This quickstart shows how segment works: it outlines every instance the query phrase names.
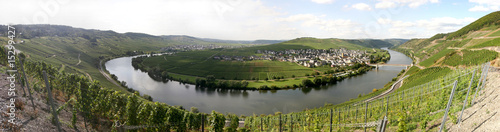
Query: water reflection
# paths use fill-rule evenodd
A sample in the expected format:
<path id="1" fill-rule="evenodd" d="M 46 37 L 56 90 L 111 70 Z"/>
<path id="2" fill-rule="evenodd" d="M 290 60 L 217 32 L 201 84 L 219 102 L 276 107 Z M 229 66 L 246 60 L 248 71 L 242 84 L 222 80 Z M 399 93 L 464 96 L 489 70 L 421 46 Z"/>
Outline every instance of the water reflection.
<path id="1" fill-rule="evenodd" d="M 379 70 L 373 70 L 361 75 L 346 79 L 336 84 L 312 88 L 305 88 L 281 90 L 226 90 L 220 89 L 198 88 L 193 85 L 187 84 L 182 84 L 176 81 L 171 81 L 159 82 L 152 79 L 146 73 L 139 70 L 134 70 L 131 64 L 131 57 L 123 57 L 108 61 L 105 65 L 109 72 L 116 75 L 120 81 L 126 81 L 128 86 L 138 91 L 142 94 L 147 94 L 153 97 L 154 101 L 164 102 L 170 105 L 180 105 L 188 109 L 193 106 L 198 108 L 202 112 L 210 112 L 213 110 L 224 113 L 229 112 L 239 115 L 243 114 L 247 115 L 258 114 L 271 114 L 277 111 L 286 113 L 300 111 L 309 108 L 309 109 L 322 106 L 327 102 L 335 104 L 343 102 L 356 97 L 360 94 L 366 94 L 372 91 L 373 88 L 381 88 L 389 81 L 398 74 L 403 67 L 392 67 L 388 66 L 380 67 Z M 388 50 L 392 57 L 388 64 L 411 64 L 411 59 L 398 52 Z"/>

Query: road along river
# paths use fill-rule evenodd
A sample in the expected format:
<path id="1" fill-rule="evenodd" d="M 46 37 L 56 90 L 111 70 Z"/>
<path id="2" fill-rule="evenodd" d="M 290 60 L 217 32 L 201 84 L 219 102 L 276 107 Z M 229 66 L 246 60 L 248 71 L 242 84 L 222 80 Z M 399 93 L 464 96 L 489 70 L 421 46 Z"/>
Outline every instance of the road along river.
<path id="1" fill-rule="evenodd" d="M 369 93 L 375 88 L 381 88 L 401 71 L 406 67 L 388 66 L 383 66 L 376 70 L 372 70 L 364 74 L 349 78 L 335 84 L 316 88 L 310 88 L 279 90 L 254 90 L 218 90 L 202 88 L 197 88 L 193 85 L 187 84 L 181 84 L 176 81 L 170 81 L 166 83 L 155 81 L 148 76 L 148 74 L 140 70 L 136 70 L 132 67 L 131 62 L 132 57 L 121 57 L 109 61 L 105 63 L 107 70 L 112 74 L 117 76 L 119 81 L 125 81 L 128 86 L 138 91 L 142 94 L 147 94 L 153 97 L 154 101 L 163 102 L 170 105 L 180 105 L 189 110 L 190 107 L 196 107 L 202 112 L 210 112 L 213 110 L 223 113 L 230 112 L 238 115 L 269 114 L 279 111 L 285 113 L 294 112 L 324 106 L 325 103 L 338 104 L 353 98 L 357 98 L 358 94 L 365 94 Z M 403 54 L 389 49 L 391 57 L 387 64 L 409 64 L 413 61 Z"/>

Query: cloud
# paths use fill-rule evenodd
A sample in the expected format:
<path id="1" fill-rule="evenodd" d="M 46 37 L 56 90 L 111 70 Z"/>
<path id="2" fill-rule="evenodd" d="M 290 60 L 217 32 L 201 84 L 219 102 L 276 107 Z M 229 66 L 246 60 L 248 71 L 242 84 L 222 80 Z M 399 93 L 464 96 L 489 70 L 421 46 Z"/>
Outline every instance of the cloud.
<path id="1" fill-rule="evenodd" d="M 311 0 L 312 2 L 320 4 L 329 4 L 334 2 L 334 0 Z"/>
<path id="2" fill-rule="evenodd" d="M 439 31 L 446 32 L 450 32 L 455 31 L 472 22 L 476 20 L 475 18 L 466 17 L 461 19 L 449 17 L 441 17 L 439 18 L 433 18 L 429 20 L 421 20 L 417 21 L 417 24 L 418 26 L 427 28 L 429 30 Z"/>
<path id="3" fill-rule="evenodd" d="M 389 19 L 388 19 L 381 18 L 377 19 L 377 22 L 381 24 L 390 24 L 391 22 L 391 20 Z"/>
<path id="4" fill-rule="evenodd" d="M 396 4 L 394 2 L 388 1 L 384 1 L 377 3 L 375 6 L 375 8 L 392 8 L 396 7 Z"/>
<path id="5" fill-rule="evenodd" d="M 351 7 L 358 10 L 366 11 L 371 10 L 371 8 L 368 4 L 364 3 L 358 3 L 351 6 Z"/>
<path id="6" fill-rule="evenodd" d="M 411 8 L 416 8 L 422 5 L 429 3 L 439 3 L 439 0 L 377 0 L 380 2 L 376 3 L 375 8 L 393 8 L 399 6 L 407 6 Z"/>
<path id="7" fill-rule="evenodd" d="M 425 19 L 414 21 L 405 21 L 385 19 L 378 19 L 379 24 L 385 24 L 387 29 L 390 34 L 388 36 L 399 38 L 407 38 L 412 37 L 410 38 L 421 37 L 429 37 L 434 35 L 438 33 L 442 33 L 453 32 L 459 29 L 476 20 L 476 18 L 465 17 L 465 18 L 441 17 L 436 17 L 438 18 Z"/>
<path id="8" fill-rule="evenodd" d="M 284 22 L 292 24 L 293 22 L 301 26 L 295 30 L 299 30 L 305 35 L 312 35 L 316 37 L 323 38 L 355 38 L 360 36 L 361 31 L 359 28 L 359 24 L 348 19 L 327 19 L 325 15 L 320 16 L 312 14 L 299 14 L 293 15 L 287 17 L 281 18 L 276 19 L 277 22 Z"/>
<path id="9" fill-rule="evenodd" d="M 469 2 L 474 3 L 481 4 L 490 5 L 494 5 L 499 6 L 500 4 L 500 2 L 497 0 L 469 0 Z"/>
<path id="10" fill-rule="evenodd" d="M 137 32 L 146 33 L 154 35 L 189 35 L 198 37 L 239 40 L 268 39 L 288 39 L 297 37 L 301 30 L 296 30 L 290 25 L 275 22 L 275 18 L 280 17 L 285 17 L 286 13 L 277 7 L 268 6 L 259 0 L 232 1 L 224 0 L 172 0 L 168 1 L 158 0 L 153 0 L 146 2 L 135 0 L 124 1 L 118 0 L 101 1 L 97 0 L 77 0 L 69 1 L 65 4 L 60 4 L 55 0 L 42 1 L 42 3 L 51 1 L 55 2 L 47 8 L 55 11 L 47 12 L 37 0 L 27 0 L 25 1 L 8 2 L 10 6 L 6 6 L 6 10 L 16 10 L 16 13 L 6 13 L 0 14 L 0 22 L 2 24 L 14 23 L 15 24 L 50 24 L 65 25 L 82 28 L 106 30 L 113 30 L 120 33 L 129 32 Z M 38 19 L 42 20 L 38 14 L 42 14 L 48 16 L 44 21 L 32 21 Z"/>
<path id="11" fill-rule="evenodd" d="M 473 7 L 468 10 L 469 11 L 475 12 L 478 11 L 489 11 L 490 9 L 486 7 L 477 5 Z"/>
<path id="12" fill-rule="evenodd" d="M 482 11 L 495 11 L 500 10 L 500 2 L 496 0 L 469 0 L 470 3 L 474 3 L 478 4 L 468 10 L 469 11 L 473 12 Z"/>

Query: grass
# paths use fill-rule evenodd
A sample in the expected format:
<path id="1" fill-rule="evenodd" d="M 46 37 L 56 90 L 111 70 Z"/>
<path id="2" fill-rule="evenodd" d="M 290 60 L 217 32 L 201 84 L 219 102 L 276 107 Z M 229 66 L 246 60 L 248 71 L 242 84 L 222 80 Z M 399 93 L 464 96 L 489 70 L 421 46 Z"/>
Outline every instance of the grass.
<path id="1" fill-rule="evenodd" d="M 304 38 L 299 38 L 297 39 L 277 44 L 231 49 L 218 49 L 198 51 L 179 52 L 174 55 L 165 55 L 145 58 L 141 65 L 151 68 L 158 68 L 172 73 L 191 76 L 201 77 L 205 77 L 209 75 L 214 75 L 217 79 L 232 80 L 252 80 L 256 79 L 260 80 L 271 79 L 275 77 L 292 78 L 293 76 L 298 77 L 302 77 L 307 74 L 311 74 L 316 71 L 323 72 L 334 69 L 333 68 L 326 66 L 315 68 L 309 68 L 290 62 L 283 62 L 263 60 L 247 61 L 227 61 L 213 60 L 212 57 L 220 55 L 231 56 L 243 56 L 258 55 L 256 50 L 269 50 L 280 51 L 288 49 L 319 49 L 340 48 L 357 49 L 366 50 L 371 52 L 374 51 L 370 48 L 359 45 L 353 42 L 354 40 L 326 39 Z M 376 55 L 387 56 L 388 54 L 379 49 L 375 49 Z"/>
<path id="2" fill-rule="evenodd" d="M 258 81 L 254 81 L 250 82 L 249 83 L 248 87 L 252 87 L 257 88 L 263 85 L 271 86 L 274 85 L 278 87 L 290 86 L 290 87 L 294 85 L 295 84 L 301 84 L 303 79 L 297 78 L 292 78 L 288 79 L 279 80 L 269 81 L 262 80 Z M 312 80 L 315 78 L 303 78 L 306 79 Z"/>
<path id="3" fill-rule="evenodd" d="M 376 121 L 384 117 L 386 108 L 388 108 L 389 121 L 387 131 L 396 131 L 399 122 L 400 114 L 406 113 L 406 125 L 409 131 L 417 131 L 423 129 L 419 126 L 423 123 L 428 124 L 424 129 L 432 130 L 440 129 L 432 124 L 438 124 L 445 113 L 439 110 L 445 109 L 452 86 L 448 85 L 442 90 L 435 91 L 418 97 L 413 97 L 413 95 L 423 92 L 432 91 L 433 88 L 445 86 L 445 84 L 449 84 L 452 80 L 458 80 L 455 96 L 452 101 L 452 104 L 461 104 L 465 97 L 466 92 L 464 91 L 467 87 L 471 76 L 457 77 L 467 72 L 472 73 L 471 69 L 463 70 L 452 70 L 448 68 L 442 68 L 435 67 L 424 70 L 409 70 L 415 72 L 405 82 L 410 81 L 416 83 L 405 83 L 403 87 L 392 93 L 389 106 L 386 106 L 386 100 L 379 100 L 369 103 L 368 108 L 368 122 Z M 379 94 L 390 86 L 393 82 L 389 82 L 383 89 L 337 105 L 331 105 L 327 104 L 323 107 L 285 114 L 281 114 L 283 118 L 293 117 L 294 120 L 298 120 L 300 122 L 295 124 L 299 126 L 295 127 L 300 130 L 309 131 L 314 129 L 328 131 L 330 127 L 316 124 L 326 124 L 330 122 L 330 117 L 333 116 L 333 124 L 340 124 L 361 123 L 365 122 L 364 108 L 365 106 L 362 101 L 375 95 Z M 278 125 L 272 120 L 276 120 L 280 117 L 276 115 L 249 116 L 245 120 L 245 124 L 250 123 L 258 123 L 250 126 L 255 130 L 260 129 L 259 122 L 261 119 L 266 122 L 264 129 L 267 130 L 276 129 Z M 453 105 L 450 109 L 450 113 L 448 122 L 456 122 L 457 113 L 462 109 L 461 105 Z M 339 131 L 352 131 L 361 130 L 364 128 L 343 128 L 334 127 Z M 415 89 L 402 94 L 401 89 L 411 88 Z M 437 83 L 429 85 L 421 85 L 430 81 L 437 81 Z M 289 124 L 285 123 L 283 128 L 290 128 Z M 306 125 L 299 123 L 303 121 L 310 122 Z M 444 81 L 444 76 L 448 77 L 450 80 Z M 478 77 L 475 78 L 477 84 Z M 330 110 L 334 110 L 332 114 Z M 251 122 L 253 118 L 255 122 Z M 397 100 L 394 104 L 395 98 Z M 408 85 L 414 85 L 411 87 Z"/>
<path id="4" fill-rule="evenodd" d="M 291 78 L 294 74 L 296 77 L 303 76 L 306 74 L 310 74 L 314 71 L 309 68 L 297 65 L 297 64 L 289 62 L 283 62 L 263 60 L 249 61 L 242 62 L 236 61 L 222 61 L 203 58 L 196 58 L 197 55 L 189 56 L 183 56 L 179 54 L 175 56 L 170 56 L 150 57 L 145 59 L 143 63 L 147 66 L 152 67 L 158 66 L 161 69 L 165 69 L 171 73 L 202 77 L 205 77 L 209 75 L 214 75 L 217 79 L 236 80 L 250 80 L 254 78 L 261 80 L 267 79 L 271 79 L 274 77 L 278 77 Z"/>
<path id="5" fill-rule="evenodd" d="M 409 69 L 408 70 L 406 73 L 406 75 L 410 75 L 416 72 L 420 71 L 420 68 L 416 66 L 413 66 Z"/>
<path id="6" fill-rule="evenodd" d="M 500 30 L 498 31 L 497 31 L 489 35 L 488 37 L 493 37 L 500 36 Z"/>
<path id="7" fill-rule="evenodd" d="M 484 42 L 481 43 L 473 46 L 467 48 L 480 48 L 492 46 L 500 46 L 500 38 L 495 38 L 495 39 Z"/>
<path id="8" fill-rule="evenodd" d="M 305 67 L 291 62 L 284 62 L 264 60 L 242 61 L 227 61 L 215 60 L 211 57 L 220 55 L 231 56 L 243 56 L 258 55 L 257 50 L 269 50 L 280 51 L 290 49 L 318 49 L 343 48 L 365 50 L 376 56 L 389 56 L 388 52 L 384 52 L 380 49 L 374 49 L 358 45 L 362 41 L 351 40 L 329 39 L 301 38 L 277 44 L 250 47 L 230 49 L 216 49 L 196 51 L 179 52 L 173 55 L 167 55 L 148 57 L 139 62 L 142 68 L 147 71 L 153 71 L 168 72 L 171 77 L 175 80 L 180 80 L 192 83 L 198 77 L 206 77 L 212 74 L 216 79 L 227 80 L 247 80 L 249 83 L 248 87 L 258 88 L 263 85 L 283 87 L 302 84 L 302 79 L 295 79 L 304 77 L 307 75 L 311 75 L 316 72 L 322 74 L 327 71 L 338 69 L 327 66 L 323 66 L 312 68 Z M 362 40 L 368 41 L 368 45 L 376 42 L 369 42 L 374 40 Z"/>
<path id="9" fill-rule="evenodd" d="M 450 69 L 446 67 L 430 67 L 432 68 L 428 68 L 421 70 L 418 71 L 406 78 L 403 84 L 398 90 L 402 90 L 408 88 L 409 88 L 422 84 L 429 82 L 445 75 L 451 72 L 451 69 Z"/>
<path id="10" fill-rule="evenodd" d="M 457 51 L 449 54 L 444 60 L 443 64 L 451 66 L 457 66 L 462 65 L 469 66 L 478 65 L 492 60 L 498 57 L 498 53 L 494 51 L 484 50 L 473 51 L 469 50 L 463 50 L 461 51 Z"/>
<path id="11" fill-rule="evenodd" d="M 455 50 L 451 49 L 445 49 L 443 50 L 442 50 L 436 54 L 423 61 L 418 64 L 422 66 L 428 67 L 434 64 L 434 62 L 435 64 L 437 60 L 443 57 L 449 53 Z"/>

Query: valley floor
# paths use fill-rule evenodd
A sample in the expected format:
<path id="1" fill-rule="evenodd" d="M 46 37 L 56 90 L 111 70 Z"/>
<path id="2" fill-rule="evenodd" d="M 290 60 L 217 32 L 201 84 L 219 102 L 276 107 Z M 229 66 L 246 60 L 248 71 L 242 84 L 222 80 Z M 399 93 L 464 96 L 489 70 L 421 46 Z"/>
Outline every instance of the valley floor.
<path id="1" fill-rule="evenodd" d="M 500 131 L 500 96 L 499 98 L 500 92 L 500 68 L 491 67 L 488 73 L 487 82 L 484 91 L 481 92 L 481 96 L 479 96 L 477 104 L 467 109 L 465 109 L 462 118 L 463 122 L 460 124 L 454 124 L 447 130 L 455 132 L 467 132 L 471 131 L 486 132 Z M 458 111 L 455 115 L 461 115 Z"/>

